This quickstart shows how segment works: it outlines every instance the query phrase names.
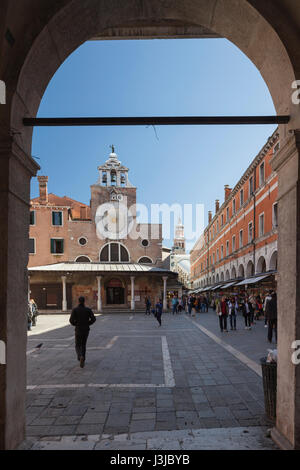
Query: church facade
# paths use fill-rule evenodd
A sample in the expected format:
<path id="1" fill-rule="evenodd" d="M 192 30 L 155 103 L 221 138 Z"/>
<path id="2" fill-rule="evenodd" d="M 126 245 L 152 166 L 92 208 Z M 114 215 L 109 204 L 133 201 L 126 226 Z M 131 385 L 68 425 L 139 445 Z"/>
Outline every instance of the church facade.
<path id="1" fill-rule="evenodd" d="M 166 309 L 168 285 L 177 285 L 176 275 L 163 267 L 162 256 L 162 224 L 139 224 L 136 215 L 136 188 L 130 182 L 128 176 L 129 169 L 122 165 L 112 146 L 112 151 L 104 164 L 98 167 L 99 174 L 97 182 L 91 186 L 91 198 L 89 206 L 67 197 L 61 197 L 48 193 L 48 176 L 38 176 L 40 195 L 31 201 L 30 220 L 29 274 L 30 280 L 29 293 L 37 302 L 41 310 L 69 310 L 75 305 L 79 296 L 83 295 L 90 306 L 99 311 L 106 308 L 121 308 L 134 310 L 144 307 L 145 297 L 150 297 L 153 304 L 160 297 L 163 301 Z"/>

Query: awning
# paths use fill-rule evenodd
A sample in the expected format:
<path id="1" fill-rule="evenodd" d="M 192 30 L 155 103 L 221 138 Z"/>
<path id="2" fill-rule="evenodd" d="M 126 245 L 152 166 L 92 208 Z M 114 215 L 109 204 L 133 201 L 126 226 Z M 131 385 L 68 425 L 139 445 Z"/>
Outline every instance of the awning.
<path id="1" fill-rule="evenodd" d="M 272 275 L 272 273 L 268 274 L 258 276 L 251 278 L 245 279 L 237 284 L 236 284 L 237 286 L 241 285 L 245 285 L 257 283 L 268 277 Z"/>
<path id="2" fill-rule="evenodd" d="M 222 289 L 228 288 L 236 284 L 236 281 L 232 281 L 234 282 L 231 282 L 224 284 L 220 286 Z"/>
<path id="3" fill-rule="evenodd" d="M 220 284 L 218 285 L 213 287 L 211 290 L 216 290 L 220 288 L 221 286 L 222 288 L 222 284 Z"/>

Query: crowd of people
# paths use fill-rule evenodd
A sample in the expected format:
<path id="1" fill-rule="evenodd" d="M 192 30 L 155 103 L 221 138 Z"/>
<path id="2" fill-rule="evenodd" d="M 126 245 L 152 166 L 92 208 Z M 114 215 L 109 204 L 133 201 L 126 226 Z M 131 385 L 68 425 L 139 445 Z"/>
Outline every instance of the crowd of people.
<path id="1" fill-rule="evenodd" d="M 271 344 L 274 336 L 277 344 L 277 299 L 275 291 L 271 290 L 259 295 L 250 294 L 239 295 L 235 294 L 231 295 L 217 295 L 219 294 L 203 295 L 196 294 L 184 295 L 179 298 L 175 293 L 167 306 L 173 315 L 183 312 L 195 317 L 197 313 L 207 313 L 210 306 L 216 313 L 218 317 L 220 330 L 222 332 L 228 332 L 229 327 L 231 331 L 237 331 L 237 317 L 239 314 L 243 316 L 246 330 L 251 330 L 258 320 L 263 320 L 268 331 L 267 337 Z M 146 314 L 154 313 L 155 317 L 158 310 L 159 312 L 157 319 L 161 326 L 161 320 L 162 304 L 160 300 L 151 311 L 151 302 L 149 297 L 145 297 Z"/>

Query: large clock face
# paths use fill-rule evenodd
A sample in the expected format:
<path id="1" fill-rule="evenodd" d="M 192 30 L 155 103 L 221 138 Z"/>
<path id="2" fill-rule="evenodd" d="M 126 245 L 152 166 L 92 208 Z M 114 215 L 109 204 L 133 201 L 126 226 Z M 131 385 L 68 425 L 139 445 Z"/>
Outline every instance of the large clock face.
<path id="1" fill-rule="evenodd" d="M 97 236 L 102 239 L 108 238 L 113 240 L 126 238 L 132 228 L 133 224 L 133 217 L 130 210 L 126 205 L 118 202 L 113 201 L 113 202 L 103 204 L 98 207 L 95 218 Z"/>

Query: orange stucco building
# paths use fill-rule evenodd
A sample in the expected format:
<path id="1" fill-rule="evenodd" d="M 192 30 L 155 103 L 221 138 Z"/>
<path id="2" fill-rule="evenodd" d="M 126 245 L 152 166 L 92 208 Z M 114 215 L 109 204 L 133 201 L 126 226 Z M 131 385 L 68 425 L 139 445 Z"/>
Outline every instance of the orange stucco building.
<path id="1" fill-rule="evenodd" d="M 271 169 L 270 161 L 279 149 L 280 145 L 278 131 L 275 131 L 247 169 L 233 189 L 225 185 L 224 203 L 220 206 L 218 199 L 215 204 L 215 216 L 209 211 L 209 223 L 191 251 L 191 276 L 192 288 L 202 288 L 214 285 L 224 281 L 247 278 L 258 274 L 277 270 L 277 237 L 278 215 L 277 211 L 278 179 L 276 173 Z"/>

